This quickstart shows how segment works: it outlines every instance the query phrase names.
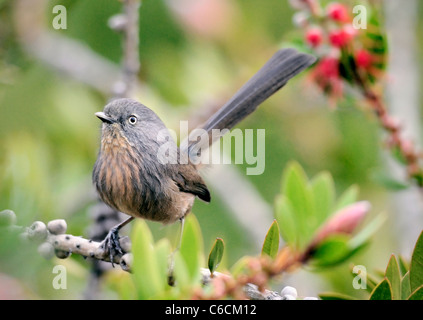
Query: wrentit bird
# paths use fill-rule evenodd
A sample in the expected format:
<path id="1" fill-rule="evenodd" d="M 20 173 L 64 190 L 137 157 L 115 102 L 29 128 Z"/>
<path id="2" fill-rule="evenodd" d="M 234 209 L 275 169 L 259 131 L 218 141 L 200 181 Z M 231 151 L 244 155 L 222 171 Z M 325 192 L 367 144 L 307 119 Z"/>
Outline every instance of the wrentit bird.
<path id="1" fill-rule="evenodd" d="M 200 127 L 207 136 L 203 139 L 190 141 L 179 148 L 172 139 L 171 145 L 176 151 L 178 156 L 173 163 L 163 163 L 157 159 L 163 134 L 167 132 L 166 126 L 152 110 L 132 99 L 118 99 L 107 104 L 102 112 L 97 112 L 96 116 L 102 121 L 101 144 L 93 172 L 93 182 L 101 199 L 109 206 L 130 216 L 126 221 L 111 229 L 103 244 L 110 257 L 112 264 L 115 253 L 122 254 L 118 236 L 119 229 L 135 218 L 142 218 L 167 224 L 179 221 L 183 222 L 185 217 L 190 211 L 196 197 L 206 202 L 211 202 L 210 193 L 198 170 L 198 166 L 189 161 L 181 163 L 179 155 L 198 156 L 198 149 L 209 147 L 213 142 L 212 129 L 230 129 L 252 112 L 265 100 L 287 83 L 287 81 L 314 63 L 316 59 L 308 54 L 300 53 L 293 49 L 284 49 L 276 52 L 266 64 L 219 110 Z"/>

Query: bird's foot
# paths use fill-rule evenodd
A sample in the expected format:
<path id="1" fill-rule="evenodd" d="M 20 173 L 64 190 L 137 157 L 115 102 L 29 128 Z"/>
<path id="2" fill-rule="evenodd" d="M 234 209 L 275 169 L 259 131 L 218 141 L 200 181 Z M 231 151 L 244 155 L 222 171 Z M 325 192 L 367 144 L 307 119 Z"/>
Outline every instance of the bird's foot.
<path id="1" fill-rule="evenodd" d="M 123 249 L 121 247 L 119 239 L 120 239 L 119 234 L 119 228 L 115 227 L 111 229 L 101 244 L 101 248 L 103 248 L 106 254 L 108 254 L 113 267 L 114 267 L 114 257 L 117 255 L 123 255 L 124 253 Z"/>

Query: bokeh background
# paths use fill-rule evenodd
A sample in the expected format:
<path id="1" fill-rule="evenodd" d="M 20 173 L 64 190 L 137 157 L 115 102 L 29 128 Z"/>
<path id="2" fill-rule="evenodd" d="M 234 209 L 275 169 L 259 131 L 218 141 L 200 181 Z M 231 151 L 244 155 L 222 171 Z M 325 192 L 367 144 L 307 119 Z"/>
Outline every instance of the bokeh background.
<path id="1" fill-rule="evenodd" d="M 0 0 L 0 210 L 11 209 L 17 214 L 19 225 L 27 226 L 36 220 L 67 219 L 69 233 L 85 236 L 91 223 L 90 209 L 97 201 L 91 182 L 91 173 L 99 145 L 100 123 L 93 113 L 101 110 L 111 96 L 118 76 L 122 59 L 122 36 L 108 27 L 109 18 L 121 12 L 122 3 L 116 0 Z M 229 267 L 242 256 L 259 254 L 262 242 L 273 217 L 273 200 L 279 192 L 282 171 L 290 160 L 298 161 L 310 177 L 326 169 L 333 175 L 338 194 L 354 183 L 360 187 L 360 199 L 372 202 L 372 216 L 385 211 L 388 219 L 364 253 L 339 267 L 323 272 L 315 273 L 305 270 L 284 278 L 274 285 L 276 289 L 288 284 L 296 287 L 302 296 L 310 296 L 326 290 L 348 292 L 357 296 L 361 294 L 352 288 L 351 263 L 363 265 L 370 271 L 384 268 L 391 253 L 409 255 L 423 225 L 422 196 L 413 188 L 401 189 L 386 176 L 402 179 L 402 168 L 394 165 L 383 148 L 383 135 L 374 118 L 353 92 L 333 110 L 325 97 L 310 83 L 306 71 L 265 103 L 238 127 L 266 130 L 266 166 L 263 175 L 246 176 L 247 165 L 223 165 L 206 169 L 204 176 L 210 187 L 213 200 L 211 204 L 196 202 L 193 211 L 200 223 L 207 253 L 216 237 L 222 237 L 226 244 L 225 265 Z M 291 20 L 295 10 L 284 0 L 144 0 L 140 9 L 140 36 L 139 51 L 141 63 L 136 99 L 155 110 L 168 126 L 179 132 L 179 119 L 199 123 L 227 100 L 276 51 L 302 35 Z M 418 1 L 404 1 L 379 1 L 381 13 L 385 18 L 391 55 L 386 82 L 386 94 L 389 107 L 403 122 L 411 139 L 420 144 L 421 67 L 423 23 L 418 19 L 423 13 L 423 5 Z M 61 299 L 82 298 L 91 266 L 78 256 L 63 260 L 44 261 L 38 254 L 35 246 L 18 243 L 0 234 L 0 298 Z M 68 271 L 67 290 L 54 290 L 52 269 L 55 264 L 65 264 Z M 55 30 L 52 26 L 54 5 L 64 5 L 67 10 L 67 29 Z M 118 298 L 113 289 L 113 278 L 106 275 L 97 298 Z M 166 235 L 166 228 L 151 222 L 154 236 L 158 239 Z"/>

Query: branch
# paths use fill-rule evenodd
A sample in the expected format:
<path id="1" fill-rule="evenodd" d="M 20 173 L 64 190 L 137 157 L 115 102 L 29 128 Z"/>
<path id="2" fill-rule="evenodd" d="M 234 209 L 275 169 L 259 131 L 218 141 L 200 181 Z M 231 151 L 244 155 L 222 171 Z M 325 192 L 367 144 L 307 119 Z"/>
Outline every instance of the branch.
<path id="1" fill-rule="evenodd" d="M 266 289 L 260 290 L 258 286 L 252 283 L 246 283 L 242 288 L 243 295 L 250 300 L 293 300 L 297 299 L 298 294 L 296 289 L 290 286 L 287 286 L 282 289 L 280 293 Z M 202 280 L 202 285 L 209 285 L 213 280 L 217 278 L 230 279 L 234 279 L 228 275 L 218 272 L 214 272 L 212 278 L 209 269 L 201 268 Z M 304 297 L 303 300 L 316 300 L 316 297 Z"/>
<path id="2" fill-rule="evenodd" d="M 266 290 L 260 291 L 257 285 L 251 283 L 247 283 L 243 288 L 243 294 L 251 300 L 284 300 L 284 297 L 274 291 Z M 205 268 L 201 268 L 202 280 L 202 285 L 208 285 L 216 278 L 225 278 L 232 279 L 231 277 L 225 274 L 218 272 L 213 272 L 213 279 L 211 276 L 210 270 Z"/>
<path id="3" fill-rule="evenodd" d="M 24 227 L 15 225 L 16 220 L 16 216 L 14 212 L 10 210 L 5 210 L 0 213 L 0 227 L 6 227 L 10 230 L 20 233 L 21 239 L 39 244 L 38 249 L 39 254 L 48 260 L 55 256 L 61 259 L 67 258 L 73 254 L 77 254 L 86 258 L 90 258 L 107 262 L 111 262 L 107 250 L 105 250 L 101 242 L 99 242 L 65 233 L 67 229 L 66 221 L 62 219 L 53 220 L 46 224 L 40 221 L 36 221 L 29 227 Z M 113 263 L 121 266 L 123 270 L 129 272 L 132 264 L 131 243 L 129 237 L 122 237 L 119 241 L 124 253 L 123 255 L 117 253 L 114 257 Z"/>
<path id="4" fill-rule="evenodd" d="M 194 292 L 193 299 L 211 299 L 215 300 L 220 299 L 226 299 L 230 297 L 238 300 L 247 298 L 255 300 L 280 300 L 290 299 L 290 297 L 285 297 L 286 293 L 281 296 L 274 292 L 266 289 L 271 279 L 279 276 L 284 273 L 293 271 L 307 262 L 311 256 L 307 252 L 303 254 L 295 253 L 288 247 L 284 247 L 279 252 L 277 256 L 274 260 L 266 256 L 252 257 L 247 258 L 243 267 L 243 272 L 233 277 L 229 275 L 214 272 L 213 275 L 206 271 L 202 270 L 203 278 L 203 283 L 212 283 L 214 289 L 212 293 L 207 293 L 203 290 Z"/>
<path id="5" fill-rule="evenodd" d="M 423 170 L 420 163 L 422 155 L 411 141 L 404 138 L 402 134 L 403 129 L 395 118 L 394 118 L 388 114 L 387 109 L 380 96 L 376 94 L 373 90 L 361 82 L 359 82 L 364 96 L 374 111 L 383 130 L 388 134 L 387 145 L 391 150 L 400 154 L 406 168 L 409 177 L 415 180 L 418 187 L 423 188 Z"/>
<path id="6" fill-rule="evenodd" d="M 109 27 L 116 31 L 122 31 L 124 35 L 122 71 L 121 79 L 116 82 L 113 89 L 115 98 L 122 98 L 131 96 L 138 82 L 138 74 L 140 69 L 139 54 L 138 52 L 139 48 L 139 8 L 141 4 L 141 0 L 125 0 L 123 9 L 124 13 L 112 17 L 109 21 Z"/>
<path id="7" fill-rule="evenodd" d="M 131 51 L 124 57 L 125 73 L 120 70 L 119 66 L 99 55 L 82 42 L 58 35 L 48 30 L 45 25 L 48 1 L 44 0 L 18 0 L 13 3 L 15 27 L 18 39 L 26 51 L 48 66 L 96 89 L 104 94 L 111 95 L 126 94 L 130 91 L 142 92 L 144 90 L 135 79 L 139 69 L 138 56 L 138 39 L 136 39 L 132 47 L 129 42 L 134 41 L 135 33 L 138 37 L 138 18 L 134 19 L 139 10 L 132 10 L 135 2 L 139 4 L 140 0 L 126 0 L 124 5 L 128 8 L 125 12 L 131 10 L 129 19 L 123 19 L 121 14 L 121 28 L 129 31 L 123 31 L 127 35 L 123 51 Z M 122 25 L 122 21 L 127 21 L 129 26 L 136 24 L 136 27 L 127 27 Z M 110 20 L 109 24 L 113 29 L 119 30 Z M 122 76 L 123 80 L 115 81 Z M 126 76 L 121 75 L 126 73 Z"/>
<path id="8" fill-rule="evenodd" d="M 218 272 L 210 273 L 209 269 L 201 268 L 202 280 L 202 286 L 208 286 L 213 285 L 214 289 L 212 295 L 206 295 L 204 291 L 194 291 L 193 298 L 200 299 L 220 299 L 230 296 L 241 299 L 260 300 L 286 300 L 297 299 L 297 293 L 295 289 L 287 286 L 280 293 L 265 289 L 264 285 L 273 277 L 290 270 L 301 263 L 300 259 L 286 250 L 282 250 L 274 263 L 270 264 L 268 259 L 258 258 L 252 258 L 248 264 L 248 273 L 237 277 Z M 53 220 L 45 224 L 40 221 L 36 221 L 29 227 L 16 226 L 16 214 L 10 210 L 0 211 L 0 229 L 4 227 L 13 232 L 19 233 L 22 240 L 39 244 L 38 249 L 39 254 L 48 260 L 55 256 L 63 260 L 74 254 L 99 261 L 111 262 L 107 253 L 99 242 L 65 233 L 67 229 L 66 221 L 61 219 Z M 124 251 L 123 255 L 118 254 L 114 256 L 113 264 L 119 264 L 124 271 L 131 272 L 133 257 L 131 252 L 131 243 L 129 237 L 121 237 L 120 243 Z M 313 297 L 307 297 L 303 299 L 317 299 Z"/>

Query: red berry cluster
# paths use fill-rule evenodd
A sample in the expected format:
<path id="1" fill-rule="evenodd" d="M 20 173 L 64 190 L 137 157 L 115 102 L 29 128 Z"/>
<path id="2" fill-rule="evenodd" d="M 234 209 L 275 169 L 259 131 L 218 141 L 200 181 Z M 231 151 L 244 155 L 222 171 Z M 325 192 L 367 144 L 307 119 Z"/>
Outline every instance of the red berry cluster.
<path id="1" fill-rule="evenodd" d="M 330 45 L 339 48 L 346 46 L 353 40 L 357 33 L 351 24 L 352 18 L 346 6 L 336 2 L 332 2 L 327 5 L 323 18 L 330 22 L 329 30 L 325 30 L 321 27 L 312 25 L 313 26 L 307 27 L 305 37 L 306 41 L 311 47 L 316 48 L 320 46 L 325 42 L 326 37 Z"/>
<path id="2" fill-rule="evenodd" d="M 354 29 L 353 24 L 352 8 L 338 2 L 331 2 L 324 7 L 320 6 L 320 0 L 289 0 L 292 6 L 299 10 L 294 17 L 294 22 L 304 30 L 304 43 L 320 58 L 311 72 L 311 78 L 332 100 L 343 96 L 343 84 L 347 82 L 353 87 L 360 91 L 368 105 L 374 112 L 378 119 L 381 126 L 388 135 L 387 146 L 393 153 L 405 165 L 410 178 L 414 180 L 419 187 L 423 188 L 423 167 L 422 162 L 423 154 L 415 148 L 413 144 L 402 136 L 402 129 L 397 121 L 389 115 L 378 87 L 374 85 L 381 80 L 386 64 L 387 54 L 386 35 L 380 23 L 378 15 L 374 15 L 367 22 L 370 30 Z"/>
<path id="3" fill-rule="evenodd" d="M 368 74 L 374 73 L 373 66 L 376 60 L 372 53 L 363 46 L 363 41 L 359 41 L 362 34 L 361 30 L 356 30 L 353 26 L 352 8 L 338 2 L 330 2 L 326 7 L 322 8 L 318 5 L 318 1 L 308 0 L 300 0 L 309 6 L 303 6 L 303 10 L 297 13 L 296 18 L 298 24 L 304 28 L 304 35 L 305 43 L 321 58 L 312 73 L 312 78 L 324 91 L 332 96 L 339 97 L 342 93 L 342 89 L 343 75 L 340 70 L 342 69 L 342 57 L 346 54 L 354 60 L 354 72 L 366 78 Z"/>

